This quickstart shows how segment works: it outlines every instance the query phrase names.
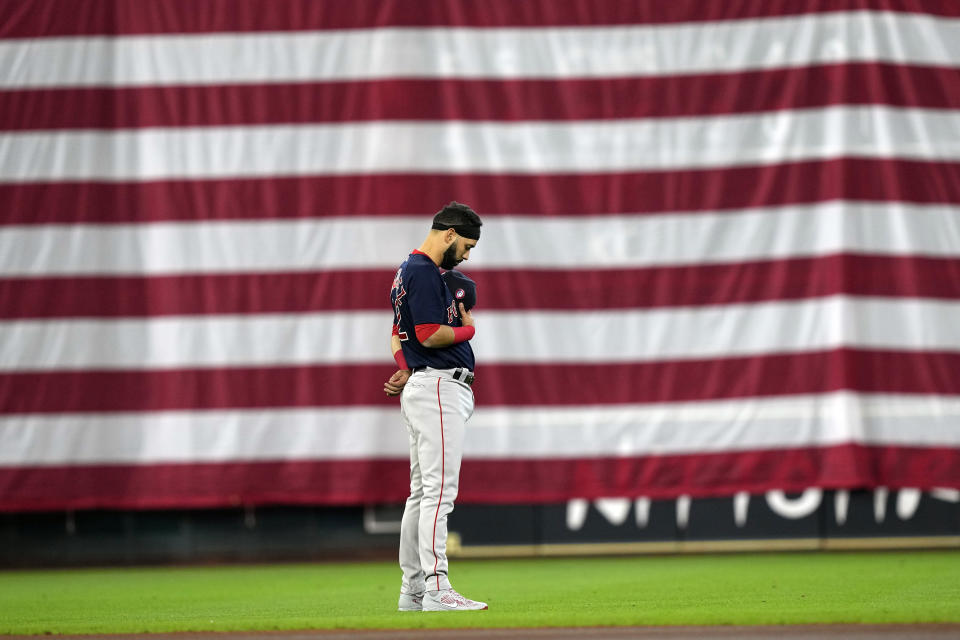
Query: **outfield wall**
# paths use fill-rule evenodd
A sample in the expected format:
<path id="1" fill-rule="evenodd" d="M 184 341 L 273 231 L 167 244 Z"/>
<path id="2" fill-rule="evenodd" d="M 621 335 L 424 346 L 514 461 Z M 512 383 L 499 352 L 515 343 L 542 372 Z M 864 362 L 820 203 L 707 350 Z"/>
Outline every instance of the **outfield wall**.
<path id="1" fill-rule="evenodd" d="M 822 550 L 855 548 L 960 547 L 960 492 L 954 490 L 844 491 L 810 489 L 802 493 L 772 493 L 701 499 L 653 500 L 614 498 L 534 505 L 458 505 L 450 519 L 450 553 L 459 557 L 489 557 L 519 555 L 716 552 L 758 550 Z M 297 561 L 393 557 L 397 550 L 401 505 L 331 508 L 284 506 L 206 510 L 50 512 L 0 515 L 0 567 L 163 563 Z"/>
<path id="2" fill-rule="evenodd" d="M 468 507 L 449 527 L 456 533 L 457 552 L 464 557 L 506 554 L 661 553 L 750 550 L 927 547 L 960 547 L 960 492 L 955 490 L 841 491 L 812 488 L 798 494 L 772 491 L 760 495 L 740 494 L 729 497 L 694 499 L 684 496 L 674 500 L 611 498 L 596 500 L 571 500 L 560 505 Z"/>

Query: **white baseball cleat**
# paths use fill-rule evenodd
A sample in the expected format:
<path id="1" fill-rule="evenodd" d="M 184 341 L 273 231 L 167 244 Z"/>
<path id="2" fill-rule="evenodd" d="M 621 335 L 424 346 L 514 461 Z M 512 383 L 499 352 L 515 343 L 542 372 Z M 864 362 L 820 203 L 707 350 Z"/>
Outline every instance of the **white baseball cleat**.
<path id="1" fill-rule="evenodd" d="M 401 593 L 398 603 L 398 611 L 404 612 L 411 611 L 421 611 L 423 608 L 422 604 L 424 593 L 414 594 L 405 594 Z"/>
<path id="2" fill-rule="evenodd" d="M 466 598 L 451 588 L 451 589 L 436 591 L 427 591 L 424 595 L 422 605 L 423 611 L 468 611 L 485 610 L 489 608 L 486 603 L 474 601 Z"/>

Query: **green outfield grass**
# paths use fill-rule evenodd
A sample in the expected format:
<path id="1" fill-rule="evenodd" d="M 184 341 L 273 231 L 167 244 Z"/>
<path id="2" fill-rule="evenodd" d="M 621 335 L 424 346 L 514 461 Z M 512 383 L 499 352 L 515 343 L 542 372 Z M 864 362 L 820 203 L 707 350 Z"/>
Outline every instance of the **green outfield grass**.
<path id="1" fill-rule="evenodd" d="M 496 560 L 453 560 L 451 579 L 466 596 L 490 602 L 490 611 L 471 613 L 396 613 L 400 573 L 394 563 L 372 563 L 154 568 L 0 572 L 0 633 L 74 633 L 331 628 L 514 627 L 617 625 L 670 625 L 960 622 L 960 551 L 796 553 L 658 557 L 560 558 Z"/>

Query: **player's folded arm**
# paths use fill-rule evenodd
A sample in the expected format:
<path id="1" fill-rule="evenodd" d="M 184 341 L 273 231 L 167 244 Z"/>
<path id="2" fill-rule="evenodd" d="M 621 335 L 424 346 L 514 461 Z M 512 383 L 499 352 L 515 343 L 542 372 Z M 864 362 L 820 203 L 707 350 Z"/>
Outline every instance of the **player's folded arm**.
<path id="1" fill-rule="evenodd" d="M 399 370 L 410 370 L 403 353 L 401 342 L 397 325 L 394 325 L 391 337 L 391 350 L 394 358 Z"/>
<path id="2" fill-rule="evenodd" d="M 424 346 L 430 348 L 437 348 L 444 347 L 469 340 L 474 336 L 475 330 L 473 326 L 451 327 L 447 325 L 435 324 L 416 325 L 417 340 Z"/>

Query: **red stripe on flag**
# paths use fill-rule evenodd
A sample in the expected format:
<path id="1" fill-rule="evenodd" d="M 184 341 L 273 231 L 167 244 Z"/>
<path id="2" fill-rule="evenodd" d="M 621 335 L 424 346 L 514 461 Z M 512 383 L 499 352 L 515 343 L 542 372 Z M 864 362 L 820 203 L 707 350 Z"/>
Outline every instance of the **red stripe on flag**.
<path id="1" fill-rule="evenodd" d="M 457 0 L 351 0 L 347 2 L 318 2 L 311 0 L 276 0 L 266 5 L 258 0 L 208 0 L 200 5 L 193 0 L 167 0 L 158 3 L 139 0 L 71 0 L 69 11 L 63 10 L 63 4 L 54 0 L 37 0 L 0 3 L 0 38 L 48 37 L 74 35 L 127 35 L 140 34 L 319 30 L 429 26 L 482 27 L 529 27 L 675 23 L 758 18 L 857 10 L 912 12 L 944 16 L 960 16 L 960 5 L 938 0 L 769 0 L 762 2 L 703 2 L 699 0 L 675 0 L 671 2 L 640 0 L 629 2 L 586 0 L 523 0 L 486 0 L 482 2 L 464 2 Z"/>
<path id="2" fill-rule="evenodd" d="M 479 308 L 493 310 L 568 310 L 625 309 L 712 305 L 823 297 L 839 294 L 870 296 L 960 299 L 960 260 L 955 258 L 842 254 L 819 257 L 717 264 L 700 264 L 646 268 L 563 270 L 477 270 L 468 274 L 477 284 Z"/>
<path id="3" fill-rule="evenodd" d="M 672 498 L 685 494 L 697 497 L 728 496 L 737 492 L 760 493 L 775 487 L 784 491 L 802 491 L 810 487 L 833 488 L 910 487 L 924 489 L 939 487 L 960 487 L 960 449 L 944 447 L 868 446 L 849 444 L 830 447 L 788 449 L 623 458 L 589 458 L 537 460 L 464 460 L 461 471 L 460 501 L 476 503 L 535 503 L 565 501 L 571 497 L 600 498 L 611 496 L 661 498 Z"/>
<path id="4" fill-rule="evenodd" d="M 345 310 L 381 310 L 389 307 L 389 286 L 395 271 L 391 270 L 243 273 L 166 276 L 69 277 L 0 279 L 0 318 L 106 317 L 139 317 L 177 315 L 299 312 Z"/>
<path id="5" fill-rule="evenodd" d="M 823 297 L 838 294 L 870 296 L 960 299 L 960 260 L 954 258 L 846 254 L 809 258 L 645 268 L 528 270 L 524 269 L 470 271 L 477 284 L 483 310 L 570 310 L 621 309 L 724 304 Z M 387 270 L 210 274 L 173 276 L 64 277 L 0 279 L 0 319 L 89 317 L 94 318 L 213 314 L 251 314 L 384 309 L 385 291 L 395 272 Z"/>
<path id="6" fill-rule="evenodd" d="M 251 125 L 387 120 L 439 121 L 449 119 L 476 121 L 567 120 L 700 116 L 820 107 L 839 104 L 875 104 L 927 108 L 960 108 L 960 76 L 956 69 L 876 63 L 845 64 L 716 74 L 651 77 L 539 80 L 396 79 L 369 81 L 291 84 L 37 89 L 0 92 L 0 130 L 16 130 L 76 128 L 114 129 L 119 128 Z"/>
<path id="7" fill-rule="evenodd" d="M 800 491 L 812 486 L 828 488 L 905 487 L 909 488 L 960 487 L 960 449 L 850 445 L 829 447 L 629 458 L 479 460 L 466 458 L 461 465 L 459 503 L 543 503 L 567 501 L 570 497 L 595 498 L 614 496 L 664 498 L 685 494 L 697 497 L 730 495 L 740 491 L 760 493 L 774 486 L 786 491 Z M 409 470 L 408 460 L 371 460 L 246 462 L 222 463 L 0 468 L 0 512 L 103 508 L 161 508 L 222 507 L 265 504 L 314 504 L 325 505 L 399 503 L 407 497 Z"/>
<path id="8" fill-rule="evenodd" d="M 710 359 L 623 363 L 578 363 L 480 364 L 474 388 L 479 406 L 584 406 L 678 402 L 825 393 L 842 390 L 876 393 L 934 394 L 960 396 L 960 352 L 902 351 L 841 349 L 826 351 Z M 393 362 L 375 364 L 212 369 L 9 372 L 0 377 L 0 405 L 6 414 L 142 412 L 177 410 L 258 409 L 290 407 L 397 406 L 397 399 L 385 397 L 382 385 L 395 369 Z"/>
<path id="9" fill-rule="evenodd" d="M 843 348 L 836 350 L 723 358 L 619 363 L 556 363 L 479 365 L 474 387 L 479 406 L 572 406 L 684 402 L 824 393 L 847 390 L 869 393 L 902 393 L 960 395 L 960 352 L 894 351 Z"/>
<path id="10" fill-rule="evenodd" d="M 0 225 L 151 222 L 173 220 L 280 219 L 369 215 L 433 215 L 439 204 L 454 199 L 468 203 L 482 215 L 598 215 L 614 213 L 652 213 L 672 211 L 710 211 L 834 200 L 899 201 L 922 203 L 960 203 L 960 163 L 853 157 L 746 167 L 618 173 L 517 175 L 501 174 L 382 174 L 211 180 L 187 180 L 113 183 L 89 182 L 0 183 Z"/>

